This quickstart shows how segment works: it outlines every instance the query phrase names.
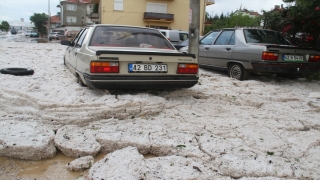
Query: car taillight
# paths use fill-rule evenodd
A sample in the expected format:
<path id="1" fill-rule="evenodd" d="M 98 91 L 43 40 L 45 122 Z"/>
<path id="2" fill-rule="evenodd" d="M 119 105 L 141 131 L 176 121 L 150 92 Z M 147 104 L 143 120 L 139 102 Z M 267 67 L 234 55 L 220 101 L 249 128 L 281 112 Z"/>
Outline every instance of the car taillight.
<path id="1" fill-rule="evenodd" d="M 198 65 L 196 64 L 178 64 L 177 73 L 180 74 L 197 74 L 198 72 Z"/>
<path id="2" fill-rule="evenodd" d="M 310 55 L 309 58 L 309 62 L 320 62 L 320 55 Z"/>
<path id="3" fill-rule="evenodd" d="M 90 72 L 93 73 L 119 73 L 119 63 L 117 62 L 91 62 L 90 68 Z"/>
<path id="4" fill-rule="evenodd" d="M 278 55 L 279 57 L 278 53 L 270 52 L 263 52 L 262 55 L 262 60 L 268 60 L 277 61 L 278 59 Z"/>

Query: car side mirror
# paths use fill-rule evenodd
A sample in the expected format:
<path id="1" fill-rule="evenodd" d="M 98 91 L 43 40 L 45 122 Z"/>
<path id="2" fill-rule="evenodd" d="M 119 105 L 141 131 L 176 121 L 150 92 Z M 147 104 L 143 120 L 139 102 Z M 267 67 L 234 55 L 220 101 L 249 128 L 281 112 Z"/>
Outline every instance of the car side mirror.
<path id="1" fill-rule="evenodd" d="M 67 40 L 62 40 L 61 43 L 61 45 L 65 45 L 70 46 L 71 44 L 71 42 Z"/>

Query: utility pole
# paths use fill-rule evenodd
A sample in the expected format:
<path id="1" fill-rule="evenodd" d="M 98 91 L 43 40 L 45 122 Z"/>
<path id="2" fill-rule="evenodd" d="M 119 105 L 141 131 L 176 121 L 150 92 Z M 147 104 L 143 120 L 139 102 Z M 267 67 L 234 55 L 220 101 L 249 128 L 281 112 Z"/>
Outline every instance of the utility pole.
<path id="1" fill-rule="evenodd" d="M 48 0 L 48 34 L 47 32 L 48 43 L 50 41 L 49 37 L 50 31 L 50 19 L 51 21 L 50 12 L 50 0 Z"/>
<path id="2" fill-rule="evenodd" d="M 200 0 L 190 0 L 189 19 L 189 39 L 188 46 L 189 44 L 188 53 L 191 54 L 195 54 L 197 59 L 199 58 L 198 53 L 199 55 L 199 36 L 200 18 Z"/>

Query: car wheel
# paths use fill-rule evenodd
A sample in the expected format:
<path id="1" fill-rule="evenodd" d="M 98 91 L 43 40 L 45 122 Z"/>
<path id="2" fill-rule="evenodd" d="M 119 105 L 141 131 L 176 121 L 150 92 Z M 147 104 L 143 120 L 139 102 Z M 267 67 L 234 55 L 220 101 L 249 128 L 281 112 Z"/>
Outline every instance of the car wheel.
<path id="1" fill-rule="evenodd" d="M 1 69 L 0 72 L 3 74 L 9 74 L 19 76 L 32 75 L 34 74 L 34 70 L 33 69 L 23 68 L 3 68 L 5 69 Z"/>
<path id="2" fill-rule="evenodd" d="M 83 87 L 87 87 L 86 86 L 83 82 L 79 75 L 77 75 L 77 79 L 78 77 L 77 82 L 78 83 Z"/>
<path id="3" fill-rule="evenodd" d="M 237 63 L 234 63 L 229 66 L 228 67 L 228 73 L 229 77 L 239 80 L 245 80 L 249 78 L 249 72 L 246 71 L 242 65 Z"/>

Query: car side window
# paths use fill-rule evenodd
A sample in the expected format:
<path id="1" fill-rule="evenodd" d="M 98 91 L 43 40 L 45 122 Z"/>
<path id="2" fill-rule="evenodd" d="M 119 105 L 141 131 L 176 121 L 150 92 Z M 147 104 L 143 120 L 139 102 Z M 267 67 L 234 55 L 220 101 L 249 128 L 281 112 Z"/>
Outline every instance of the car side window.
<path id="1" fill-rule="evenodd" d="M 216 39 L 215 45 L 228 45 L 230 41 L 232 36 L 234 33 L 234 31 L 225 31 L 221 33 L 217 40 Z"/>
<path id="2" fill-rule="evenodd" d="M 216 31 L 212 32 L 208 35 L 206 36 L 202 39 L 201 38 L 200 44 L 205 45 L 211 45 L 219 34 L 221 32 L 219 31 Z"/>
<path id="3" fill-rule="evenodd" d="M 229 42 L 229 45 L 235 45 L 235 34 L 234 32 Z"/>
<path id="4" fill-rule="evenodd" d="M 79 39 L 76 44 L 76 47 L 81 47 L 84 39 L 87 33 L 88 29 L 85 29 L 85 30 L 81 35 Z"/>
<path id="5" fill-rule="evenodd" d="M 184 41 L 188 39 L 188 34 L 186 33 L 179 33 L 179 37 L 181 41 Z"/>
<path id="6" fill-rule="evenodd" d="M 85 29 L 80 30 L 79 32 L 75 37 L 72 42 L 72 45 L 75 45 L 82 33 Z"/>

